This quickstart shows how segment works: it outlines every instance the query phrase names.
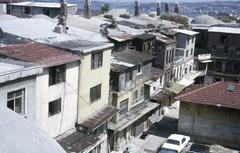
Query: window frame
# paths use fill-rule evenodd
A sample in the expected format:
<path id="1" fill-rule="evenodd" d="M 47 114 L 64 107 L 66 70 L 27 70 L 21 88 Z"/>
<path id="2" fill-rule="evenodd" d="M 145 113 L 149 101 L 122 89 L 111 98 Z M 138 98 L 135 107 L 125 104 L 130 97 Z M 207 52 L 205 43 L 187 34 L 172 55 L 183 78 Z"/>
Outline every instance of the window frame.
<path id="1" fill-rule="evenodd" d="M 102 90 L 101 92 L 102 88 L 101 90 L 102 86 L 103 85 L 99 84 L 95 86 L 90 88 L 90 97 L 89 97 L 90 99 L 90 103 L 93 103 L 99 100 L 100 98 L 101 100 L 101 96 Z"/>
<path id="2" fill-rule="evenodd" d="M 91 70 L 94 70 L 99 68 L 103 66 L 103 51 L 99 52 L 93 53 L 91 55 Z"/>
<path id="3" fill-rule="evenodd" d="M 50 67 L 49 70 L 49 86 L 57 85 L 58 84 L 62 83 L 66 81 L 66 65 L 60 65 L 58 66 Z M 56 72 L 59 70 L 61 72 Z"/>
<path id="4" fill-rule="evenodd" d="M 129 99 L 127 99 L 129 98 L 125 99 L 119 103 L 119 112 L 120 114 L 124 114 L 128 112 L 129 104 Z"/>
<path id="5" fill-rule="evenodd" d="M 51 117 L 61 113 L 62 109 L 62 99 L 60 98 L 57 99 L 52 101 L 51 100 L 48 104 L 48 117 Z M 51 106 L 55 104 L 56 104 L 58 105 L 56 106 Z M 51 108 L 51 112 L 50 110 Z"/>
<path id="6" fill-rule="evenodd" d="M 22 88 L 20 89 L 8 92 L 7 95 L 7 107 L 17 113 L 20 114 L 24 115 L 25 113 L 25 101 L 26 97 L 25 99 L 26 89 L 24 88 Z M 21 108 L 20 112 L 17 112 L 16 109 L 16 101 L 17 99 L 21 99 Z M 11 102 L 9 101 L 13 101 L 13 109 L 8 106 L 8 104 Z M 21 91 L 21 95 L 17 95 L 17 91 L 18 92 Z M 13 97 L 9 98 L 10 96 L 8 95 L 13 94 Z"/>

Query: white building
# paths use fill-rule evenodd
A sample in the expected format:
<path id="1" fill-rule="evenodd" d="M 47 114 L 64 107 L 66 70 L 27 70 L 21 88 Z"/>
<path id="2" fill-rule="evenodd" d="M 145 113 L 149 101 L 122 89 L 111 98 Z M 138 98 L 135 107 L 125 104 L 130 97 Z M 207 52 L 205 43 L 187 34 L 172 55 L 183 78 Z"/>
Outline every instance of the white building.
<path id="1" fill-rule="evenodd" d="M 78 74 L 80 57 L 60 50 L 36 43 L 28 42 L 30 43 L 25 43 L 13 45 L 9 45 L 0 47 L 0 56 L 1 54 L 0 63 L 0 91 L 1 105 L 5 106 L 22 115 L 46 132 L 52 137 L 55 137 L 69 131 L 74 130 L 77 117 L 77 102 L 78 98 L 76 90 L 78 89 Z"/>
<path id="2" fill-rule="evenodd" d="M 195 68 L 194 63 L 194 58 L 195 44 L 196 36 L 197 32 L 192 31 L 188 30 L 174 29 L 174 32 L 176 32 L 176 36 L 175 34 L 176 40 L 176 44 L 177 42 L 175 55 L 174 72 L 175 80 L 181 80 L 185 74 L 187 74 L 193 70 Z"/>

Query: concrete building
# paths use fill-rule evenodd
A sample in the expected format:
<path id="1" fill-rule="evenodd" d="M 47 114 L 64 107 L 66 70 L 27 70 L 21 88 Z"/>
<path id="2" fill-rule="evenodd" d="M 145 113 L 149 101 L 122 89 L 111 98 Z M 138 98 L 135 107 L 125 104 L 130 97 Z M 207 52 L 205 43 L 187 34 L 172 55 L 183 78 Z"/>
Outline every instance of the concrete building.
<path id="1" fill-rule="evenodd" d="M 78 81 L 79 56 L 73 55 L 60 50 L 36 43 L 28 42 L 30 43 L 22 43 L 14 45 L 9 45 L 0 47 L 1 63 L 1 88 L 0 96 L 2 101 L 2 105 L 5 106 L 22 115 L 47 133 L 52 137 L 55 137 L 71 130 L 75 128 L 75 124 L 77 119 L 77 97 L 77 93 L 72 90 L 78 89 L 78 84 L 75 83 Z"/>
<path id="2" fill-rule="evenodd" d="M 164 84 L 162 85 L 167 86 L 171 81 L 172 83 L 174 75 L 173 73 L 174 65 L 175 53 L 176 45 L 176 41 L 165 36 L 160 34 L 157 34 L 156 37 L 155 52 L 156 50 L 156 58 L 154 62 L 154 67 L 160 68 L 164 73 Z"/>
<path id="3" fill-rule="evenodd" d="M 239 26 L 234 27 L 218 26 L 212 26 L 208 31 L 208 44 L 207 49 L 209 54 L 211 54 L 211 58 L 212 62 L 208 64 L 207 76 L 205 78 L 205 82 L 227 81 L 229 81 L 240 82 L 240 43 L 239 45 L 240 37 L 240 30 Z"/>
<path id="4" fill-rule="evenodd" d="M 175 80 L 180 80 L 183 78 L 184 74 L 186 74 L 190 72 L 194 69 L 195 69 L 194 62 L 194 58 L 195 44 L 196 36 L 197 32 L 192 31 L 188 30 L 175 29 L 172 31 L 176 32 L 176 46 L 175 59 L 174 70 Z"/>
<path id="5" fill-rule="evenodd" d="M 240 149 L 240 138 L 239 140 L 240 132 L 240 121 L 239 117 L 240 113 L 240 85 L 235 83 L 218 82 L 213 84 L 203 85 L 196 85 L 186 90 L 175 98 L 180 101 L 180 109 L 178 125 L 178 132 L 189 135 L 193 141 L 198 141 L 202 143 L 213 144 L 217 144 L 232 148 Z"/>
<path id="6" fill-rule="evenodd" d="M 110 90 L 110 103 L 115 107 L 119 109 L 119 113 L 112 119 L 108 126 L 109 141 L 110 145 L 110 150 L 117 150 L 121 149 L 122 145 L 126 143 L 133 137 L 139 137 L 144 131 L 148 129 L 153 122 L 150 121 L 149 117 L 157 111 L 159 105 L 155 103 L 149 102 L 150 96 L 150 86 L 147 82 L 151 80 L 151 73 L 153 56 L 144 54 L 140 52 L 134 51 L 126 51 L 113 54 L 111 65 Z M 160 74 L 158 77 L 160 78 Z"/>
<path id="7" fill-rule="evenodd" d="M 74 81 L 74 85 L 65 84 L 71 89 L 74 90 L 77 95 L 77 100 L 78 102 L 70 112 L 76 110 L 77 119 L 74 124 L 75 130 L 63 134 L 56 138 L 59 143 L 63 146 L 66 151 L 71 151 L 87 153 L 93 151 L 97 151 L 101 153 L 107 153 L 108 148 L 106 128 L 108 120 L 116 114 L 118 110 L 113 107 L 108 105 L 109 95 L 109 80 L 111 52 L 113 44 L 109 43 L 104 43 L 101 41 L 107 41 L 102 36 L 88 31 L 76 28 L 70 27 L 67 33 L 60 34 L 53 32 L 55 24 L 45 20 L 20 19 L 22 20 L 7 21 L 3 23 L 0 23 L 3 28 L 10 33 L 30 39 L 65 51 L 65 52 L 73 54 L 81 59 L 81 63 L 78 66 L 78 71 L 72 74 L 70 74 L 78 79 Z M 12 22 L 18 22 L 18 27 L 25 27 L 21 29 L 17 28 L 13 28 L 13 26 L 17 26 Z M 92 41 L 88 41 L 89 37 Z M 75 74 L 79 74 L 78 78 Z"/>
<path id="8" fill-rule="evenodd" d="M 22 2 L 16 3 L 7 4 L 7 14 L 16 15 L 14 16 L 20 17 L 24 17 L 24 18 L 39 14 L 43 14 L 48 16 L 54 18 L 60 14 L 60 3 L 35 2 L 31 2 L 27 1 L 26 2 Z M 67 4 L 67 10 L 68 14 L 70 14 L 75 15 L 77 10 L 77 5 L 75 4 Z"/>

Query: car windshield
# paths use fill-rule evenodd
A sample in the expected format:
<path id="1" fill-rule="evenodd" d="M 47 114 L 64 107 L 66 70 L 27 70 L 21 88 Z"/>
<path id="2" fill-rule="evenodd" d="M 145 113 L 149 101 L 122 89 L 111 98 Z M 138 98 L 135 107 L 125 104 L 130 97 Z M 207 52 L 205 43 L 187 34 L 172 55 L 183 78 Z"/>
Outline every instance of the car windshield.
<path id="1" fill-rule="evenodd" d="M 179 153 L 175 150 L 163 148 L 160 150 L 161 151 L 157 153 Z"/>
<path id="2" fill-rule="evenodd" d="M 171 139 L 168 139 L 167 142 L 169 144 L 180 145 L 179 141 Z"/>

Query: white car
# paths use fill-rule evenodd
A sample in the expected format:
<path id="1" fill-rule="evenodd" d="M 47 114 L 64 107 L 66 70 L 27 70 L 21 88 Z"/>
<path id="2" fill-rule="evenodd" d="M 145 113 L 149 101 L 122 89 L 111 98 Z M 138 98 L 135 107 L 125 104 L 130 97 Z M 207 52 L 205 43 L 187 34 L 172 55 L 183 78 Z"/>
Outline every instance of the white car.
<path id="1" fill-rule="evenodd" d="M 187 145 L 190 140 L 190 137 L 188 136 L 176 134 L 173 134 L 169 136 L 166 141 L 162 146 L 162 148 L 160 152 L 158 153 L 180 153 Z"/>

